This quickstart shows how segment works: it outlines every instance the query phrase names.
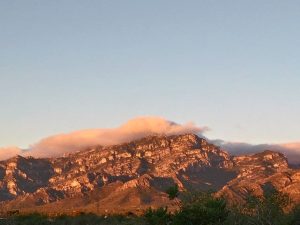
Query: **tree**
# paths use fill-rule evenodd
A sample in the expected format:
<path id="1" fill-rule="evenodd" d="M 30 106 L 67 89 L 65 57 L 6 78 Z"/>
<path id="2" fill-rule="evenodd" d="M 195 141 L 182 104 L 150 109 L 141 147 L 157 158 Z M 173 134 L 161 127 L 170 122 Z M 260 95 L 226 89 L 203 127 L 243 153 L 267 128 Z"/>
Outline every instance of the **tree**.
<path id="1" fill-rule="evenodd" d="M 178 186 L 176 183 L 176 185 L 169 187 L 166 191 L 166 192 L 168 195 L 170 200 L 172 200 L 176 198 L 177 196 L 178 198 L 179 192 Z"/>

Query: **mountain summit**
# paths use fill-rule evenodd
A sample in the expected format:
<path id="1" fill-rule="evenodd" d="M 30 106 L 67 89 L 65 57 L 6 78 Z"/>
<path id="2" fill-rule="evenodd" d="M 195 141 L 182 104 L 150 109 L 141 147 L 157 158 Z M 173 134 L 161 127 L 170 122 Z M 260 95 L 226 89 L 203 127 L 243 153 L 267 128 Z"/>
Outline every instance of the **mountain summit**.
<path id="1" fill-rule="evenodd" d="M 124 144 L 108 146 L 94 146 L 60 158 L 37 159 L 30 157 L 23 157 L 19 156 L 0 162 L 0 198 L 2 209 L 6 210 L 17 209 L 25 211 L 69 212 L 70 210 L 99 212 L 123 212 L 127 211 L 138 212 L 150 206 L 154 207 L 163 206 L 175 207 L 165 192 L 167 188 L 176 185 L 182 190 L 213 190 L 217 191 L 216 195 L 224 197 L 233 202 L 242 201 L 247 194 L 262 195 L 264 186 L 270 184 L 279 191 L 289 194 L 293 200 L 300 201 L 300 171 L 289 168 L 287 160 L 283 154 L 267 150 L 261 153 L 236 157 L 230 155 L 225 151 L 194 134 L 183 134 L 185 135 L 161 136 L 151 136 Z"/>

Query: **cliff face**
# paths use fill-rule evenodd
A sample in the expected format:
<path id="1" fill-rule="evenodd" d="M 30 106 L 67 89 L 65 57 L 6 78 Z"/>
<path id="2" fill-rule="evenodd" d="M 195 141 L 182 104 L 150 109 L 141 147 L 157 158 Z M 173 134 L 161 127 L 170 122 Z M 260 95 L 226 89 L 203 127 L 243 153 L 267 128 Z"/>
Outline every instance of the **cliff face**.
<path id="1" fill-rule="evenodd" d="M 217 195 L 226 197 L 232 201 L 240 201 L 248 193 L 260 195 L 264 185 L 270 183 L 279 190 L 287 193 L 296 200 L 300 201 L 300 170 L 293 170 L 288 168 L 287 160 L 282 154 L 270 151 L 248 156 L 230 157 L 228 153 L 193 134 L 173 136 L 152 136 L 125 144 L 105 147 L 97 146 L 60 158 L 46 159 L 23 158 L 19 156 L 0 163 L 0 200 L 3 208 L 8 209 L 14 208 L 25 209 L 41 209 L 54 211 L 72 208 L 73 209 L 105 211 L 134 211 L 151 206 L 168 205 L 172 207 L 173 202 L 169 200 L 164 191 L 169 187 L 177 184 L 181 190 L 219 190 Z"/>

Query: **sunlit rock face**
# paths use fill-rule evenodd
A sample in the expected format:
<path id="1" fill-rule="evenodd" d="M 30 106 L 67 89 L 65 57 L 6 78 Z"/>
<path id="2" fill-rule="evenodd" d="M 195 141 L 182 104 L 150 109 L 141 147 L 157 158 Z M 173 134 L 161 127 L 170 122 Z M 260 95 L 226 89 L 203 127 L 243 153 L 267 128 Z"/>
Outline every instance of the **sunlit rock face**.
<path id="1" fill-rule="evenodd" d="M 282 154 L 277 152 L 265 151 L 264 152 L 256 154 L 244 156 L 233 157 L 234 168 L 238 171 L 238 176 L 227 183 L 217 194 L 217 196 L 222 196 L 234 203 L 242 202 L 248 195 L 263 196 L 266 185 L 270 185 L 278 191 L 288 194 L 294 202 L 300 202 L 300 187 L 299 170 L 289 169 L 286 157 Z"/>
<path id="2" fill-rule="evenodd" d="M 40 159 L 17 157 L 0 162 L 0 200 L 4 208 L 35 209 L 43 209 L 51 211 L 77 208 L 81 210 L 100 211 L 114 210 L 118 211 L 137 211 L 150 206 L 171 205 L 175 203 L 170 201 L 164 191 L 169 187 L 177 184 L 180 190 L 216 190 L 218 196 L 223 196 L 232 201 L 241 201 L 249 192 L 260 196 L 263 191 L 263 186 L 270 183 L 277 189 L 289 194 L 295 201 L 300 201 L 300 172 L 289 168 L 286 158 L 280 153 L 268 151 L 252 155 L 233 157 L 218 147 L 209 143 L 204 139 L 192 134 L 164 136 L 152 136 L 128 143 L 106 147 L 94 146 L 60 158 Z"/>

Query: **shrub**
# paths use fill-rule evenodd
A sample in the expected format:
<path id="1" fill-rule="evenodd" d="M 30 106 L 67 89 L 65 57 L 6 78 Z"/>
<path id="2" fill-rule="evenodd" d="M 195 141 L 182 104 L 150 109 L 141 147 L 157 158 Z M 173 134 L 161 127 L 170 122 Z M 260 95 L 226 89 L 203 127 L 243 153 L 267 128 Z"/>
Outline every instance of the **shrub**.
<path id="1" fill-rule="evenodd" d="M 194 193 L 192 194 L 187 194 L 185 199 L 182 201 L 182 205 L 179 211 L 174 215 L 173 224 L 178 225 L 184 224 L 189 225 L 213 225 L 222 224 L 226 219 L 228 215 L 228 211 L 226 208 L 226 202 L 222 199 L 215 198 L 209 193 Z"/>
<path id="2" fill-rule="evenodd" d="M 151 225 L 165 225 L 169 223 L 171 219 L 171 217 L 169 213 L 168 212 L 167 207 L 163 208 L 164 207 L 159 207 L 161 208 L 155 209 L 150 208 L 144 213 L 144 217 L 147 223 Z"/>
<path id="3" fill-rule="evenodd" d="M 293 210 L 290 214 L 290 220 L 289 225 L 300 225 L 300 205 L 296 205 L 298 206 L 295 206 Z"/>
<path id="4" fill-rule="evenodd" d="M 179 192 L 178 185 L 174 185 L 176 186 L 172 186 L 167 189 L 166 192 L 168 195 L 170 200 L 172 200 L 176 198 L 177 196 L 178 198 Z"/>

